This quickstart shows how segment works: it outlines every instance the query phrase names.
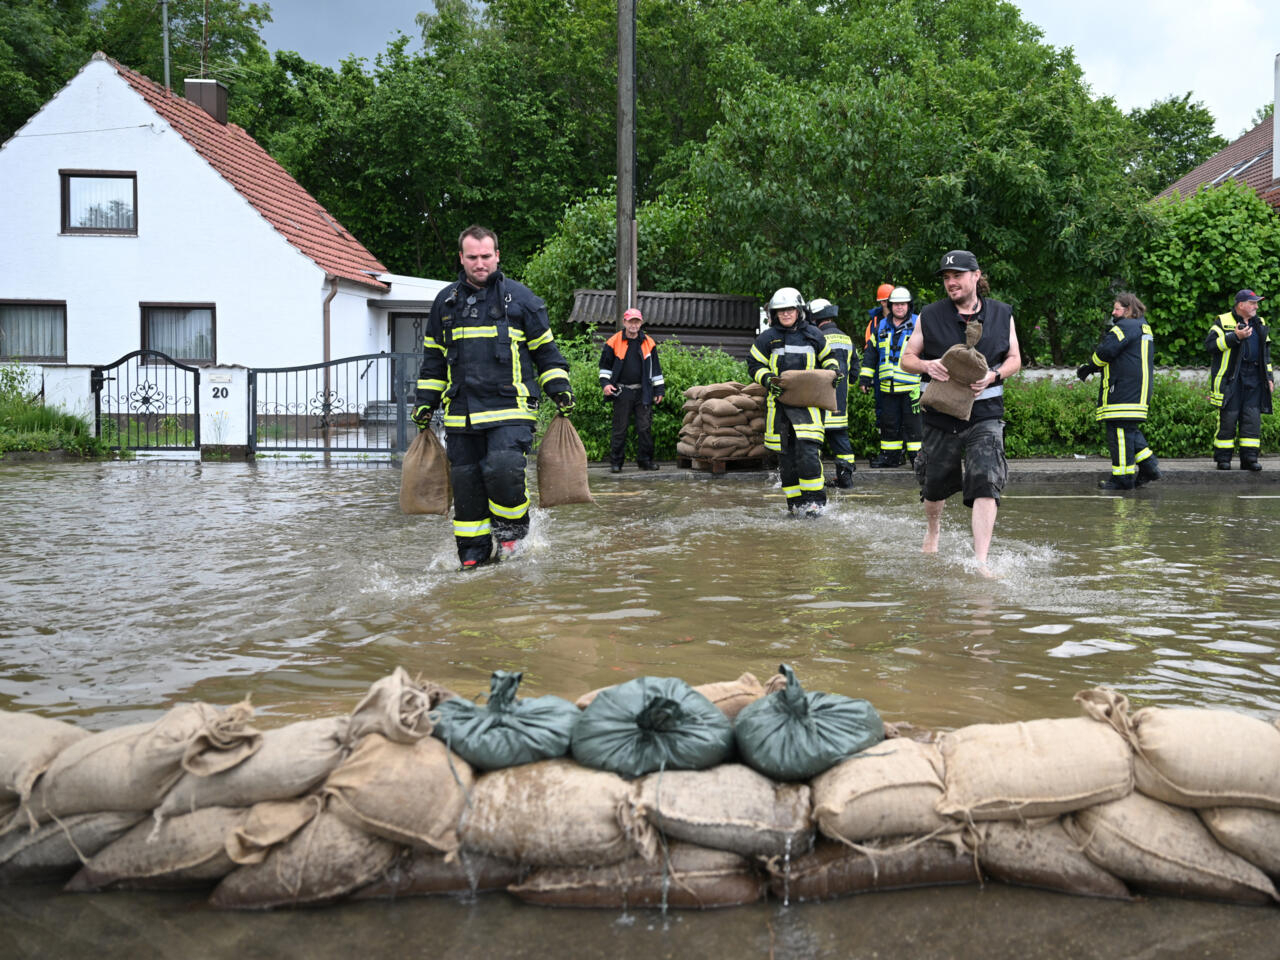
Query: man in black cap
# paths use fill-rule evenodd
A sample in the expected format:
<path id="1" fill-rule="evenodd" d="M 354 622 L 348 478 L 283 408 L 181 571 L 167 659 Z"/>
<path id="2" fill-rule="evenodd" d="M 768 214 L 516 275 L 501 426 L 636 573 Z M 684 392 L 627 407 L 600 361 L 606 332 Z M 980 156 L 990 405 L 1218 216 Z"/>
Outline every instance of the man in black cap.
<path id="1" fill-rule="evenodd" d="M 1236 292 L 1232 311 L 1215 318 L 1204 343 L 1211 360 L 1210 385 L 1210 403 L 1219 408 L 1219 430 L 1214 442 L 1214 457 L 1218 470 L 1229 470 L 1238 428 L 1241 470 L 1259 471 L 1261 415 L 1272 413 L 1271 394 L 1274 388 L 1268 329 L 1261 317 L 1257 316 L 1258 302 L 1264 298 L 1248 288 Z"/>
<path id="2" fill-rule="evenodd" d="M 914 466 L 926 512 L 927 527 L 922 548 L 923 553 L 937 553 L 942 511 L 947 497 L 962 491 L 964 504 L 970 508 L 974 552 L 980 574 L 994 576 L 986 563 L 1002 490 L 1008 475 L 1003 443 L 1003 381 L 1020 371 L 1021 359 L 1011 306 L 988 297 L 989 289 L 973 253 L 954 249 L 943 256 L 938 270 L 947 297 L 925 306 L 901 356 L 901 368 L 926 380 L 949 380 L 948 370 L 939 360 L 951 346 L 965 343 L 966 330 L 971 323 L 981 324 L 981 335 L 974 346 L 987 359 L 988 373 L 971 385 L 975 400 L 969 420 L 963 420 L 925 407 L 923 444 Z"/>

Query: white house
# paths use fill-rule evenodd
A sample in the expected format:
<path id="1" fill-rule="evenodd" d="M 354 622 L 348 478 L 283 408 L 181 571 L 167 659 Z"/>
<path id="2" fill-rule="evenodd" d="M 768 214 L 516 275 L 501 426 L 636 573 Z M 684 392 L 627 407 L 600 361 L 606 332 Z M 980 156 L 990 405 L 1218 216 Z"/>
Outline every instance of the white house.
<path id="1" fill-rule="evenodd" d="M 0 358 L 20 359 L 42 378 L 46 400 L 76 411 L 91 403 L 88 371 L 138 349 L 153 349 L 201 369 L 201 407 L 205 417 L 221 415 L 225 442 L 237 443 L 247 422 L 245 368 L 286 367 L 363 354 L 420 349 L 412 332 L 445 282 L 392 275 L 240 127 L 226 122 L 226 89 L 215 81 L 187 80 L 185 99 L 99 53 L 0 149 L 0 218 L 9 234 L 0 254 Z"/>

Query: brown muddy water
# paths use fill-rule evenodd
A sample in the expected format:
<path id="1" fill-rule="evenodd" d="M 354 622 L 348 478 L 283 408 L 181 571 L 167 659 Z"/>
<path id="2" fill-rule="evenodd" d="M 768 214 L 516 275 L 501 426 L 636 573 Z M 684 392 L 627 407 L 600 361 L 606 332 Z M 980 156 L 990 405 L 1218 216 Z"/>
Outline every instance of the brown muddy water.
<path id="1" fill-rule="evenodd" d="M 398 471 L 381 464 L 156 462 L 0 465 L 0 709 L 37 711 L 98 729 L 155 717 L 177 700 L 200 699 L 223 704 L 251 695 L 262 726 L 350 711 L 368 684 L 400 665 L 470 695 L 483 691 L 494 668 L 524 670 L 522 693 L 567 696 L 639 675 L 676 675 L 696 684 L 793 664 L 807 687 L 869 698 L 887 719 L 933 728 L 1076 714 L 1072 693 L 1102 683 L 1124 691 L 1137 704 L 1222 706 L 1270 718 L 1280 711 L 1280 578 L 1273 562 L 1280 528 L 1280 498 L 1207 487 L 1155 485 L 1131 497 L 1110 497 L 1073 483 L 1018 484 L 1007 492 L 990 559 L 1001 579 L 984 582 L 973 573 L 966 510 L 949 504 L 938 557 L 918 554 L 924 518 L 912 487 L 870 483 L 837 497 L 821 521 L 789 521 L 775 478 L 760 473 L 717 477 L 666 468 L 658 474 L 592 475 L 598 503 L 536 512 L 525 557 L 466 576 L 458 575 L 448 521 L 398 513 Z M 48 888 L 0 890 L 0 957 L 408 957 L 693 956 L 860 957 L 1280 957 L 1280 911 L 1154 898 L 1126 905 L 992 886 L 868 895 L 820 905 L 766 905 L 705 914 L 597 913 L 521 906 L 504 896 L 353 904 L 261 915 L 214 914 L 197 894 L 62 895 Z"/>

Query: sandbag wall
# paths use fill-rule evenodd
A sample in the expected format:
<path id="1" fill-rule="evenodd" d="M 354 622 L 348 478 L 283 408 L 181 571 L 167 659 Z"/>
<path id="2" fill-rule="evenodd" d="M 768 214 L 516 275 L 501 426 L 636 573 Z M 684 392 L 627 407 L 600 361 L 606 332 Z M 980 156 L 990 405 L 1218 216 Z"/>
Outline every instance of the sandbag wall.
<path id="1" fill-rule="evenodd" d="M 677 443 L 677 455 L 691 459 L 720 460 L 763 457 L 766 452 L 764 442 L 766 401 L 764 388 L 758 384 L 744 385 L 735 381 L 708 385 L 695 385 L 685 390 L 684 416 Z"/>
<path id="2" fill-rule="evenodd" d="M 738 761 L 702 770 L 663 770 L 631 779 L 560 757 L 480 772 L 431 733 L 450 692 L 397 671 L 375 684 L 351 714 L 258 732 L 248 705 L 181 704 L 156 721 L 95 733 L 36 715 L 0 711 L 0 857 L 0 884 L 65 880 L 69 891 L 208 887 L 214 906 L 257 909 L 334 900 L 504 890 L 528 902 L 565 906 L 709 908 L 775 898 L 796 901 L 907 887 L 999 881 L 1086 895 L 1127 898 L 1138 892 L 1272 904 L 1280 871 L 1280 731 L 1276 724 L 1225 710 L 1148 708 L 1132 712 L 1124 696 L 1101 688 L 1076 694 L 1083 716 L 1002 724 L 978 724 L 918 740 L 894 734 L 802 781 L 781 783 Z M 761 683 L 746 673 L 737 680 L 693 689 L 731 720 L 752 703 L 786 693 L 788 676 Z M 592 691 L 577 704 L 585 709 L 602 691 Z"/>

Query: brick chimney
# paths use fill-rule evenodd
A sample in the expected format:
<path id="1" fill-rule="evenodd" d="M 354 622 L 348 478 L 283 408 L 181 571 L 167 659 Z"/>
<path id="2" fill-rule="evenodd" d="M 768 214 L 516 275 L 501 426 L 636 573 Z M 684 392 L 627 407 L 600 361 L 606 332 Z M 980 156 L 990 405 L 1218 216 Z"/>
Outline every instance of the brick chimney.
<path id="1" fill-rule="evenodd" d="M 186 79 L 184 83 L 185 97 L 202 108 L 221 124 L 227 124 L 227 89 L 221 82 L 211 79 Z"/>

